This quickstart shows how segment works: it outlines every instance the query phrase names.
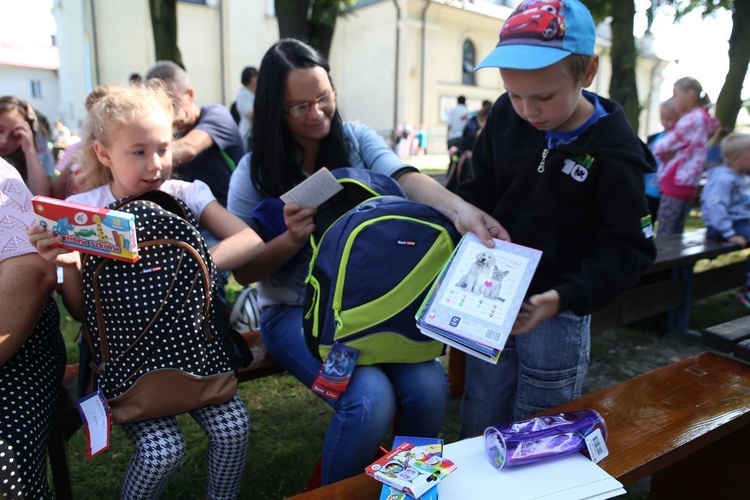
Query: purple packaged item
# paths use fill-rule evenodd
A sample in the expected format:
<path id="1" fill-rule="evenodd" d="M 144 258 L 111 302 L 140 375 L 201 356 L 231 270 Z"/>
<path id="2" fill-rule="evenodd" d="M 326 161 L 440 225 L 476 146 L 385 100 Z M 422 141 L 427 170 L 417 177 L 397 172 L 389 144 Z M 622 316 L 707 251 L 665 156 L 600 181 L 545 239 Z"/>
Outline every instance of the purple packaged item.
<path id="1" fill-rule="evenodd" d="M 485 430 L 484 437 L 485 454 L 492 465 L 498 469 L 530 463 L 587 449 L 585 437 L 597 429 L 602 432 L 602 439 L 606 440 L 607 434 L 606 423 L 597 411 L 586 409 L 547 416 L 536 417 L 489 427 Z"/>

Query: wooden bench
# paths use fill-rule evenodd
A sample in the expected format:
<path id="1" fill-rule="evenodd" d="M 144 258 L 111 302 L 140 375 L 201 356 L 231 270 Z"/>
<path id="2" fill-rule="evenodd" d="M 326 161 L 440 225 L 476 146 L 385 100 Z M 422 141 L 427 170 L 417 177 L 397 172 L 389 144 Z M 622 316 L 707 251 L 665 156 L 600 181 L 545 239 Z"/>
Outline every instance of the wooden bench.
<path id="1" fill-rule="evenodd" d="M 662 313 L 668 313 L 667 329 L 687 336 L 690 307 L 692 302 L 744 284 L 745 270 L 745 261 L 717 267 L 694 273 L 695 264 L 700 260 L 711 259 L 740 249 L 734 243 L 706 238 L 706 229 L 699 229 L 678 235 L 656 238 L 657 258 L 636 285 L 622 294 L 592 315 L 591 330 L 594 334 L 618 327 Z M 449 359 L 449 377 L 452 397 L 459 397 L 463 392 L 465 374 L 465 353 L 450 348 Z"/>
<path id="2" fill-rule="evenodd" d="M 704 345 L 724 355 L 734 357 L 745 362 L 750 362 L 750 315 L 723 323 L 703 330 L 701 334 L 701 340 Z"/>
<path id="3" fill-rule="evenodd" d="M 635 285 L 592 315 L 592 332 L 596 333 L 620 326 L 665 312 L 669 313 L 668 328 L 681 334 L 687 334 L 690 308 L 692 302 L 744 284 L 745 261 L 716 267 L 695 273 L 694 268 L 697 262 L 704 259 L 711 259 L 740 249 L 735 243 L 707 238 L 705 228 L 655 239 L 657 256 L 655 261 Z"/>
<path id="4" fill-rule="evenodd" d="M 48 453 L 50 461 L 50 466 L 56 498 L 62 500 L 73 499 L 67 450 L 69 441 L 82 425 L 75 403 L 78 391 L 78 364 L 67 365 L 60 394 L 55 412 L 53 428 L 50 435 L 48 446 Z M 284 369 L 273 360 L 265 348 L 259 330 L 242 333 L 254 356 L 253 362 L 246 367 L 239 369 L 237 375 L 239 383 L 257 379 L 274 374 L 284 373 Z"/>
<path id="5" fill-rule="evenodd" d="M 607 423 L 609 456 L 600 463 L 601 467 L 627 487 L 644 478 L 651 476 L 650 499 L 697 498 L 747 498 L 746 481 L 742 472 L 750 463 L 750 372 L 750 366 L 712 353 L 703 353 L 633 378 L 545 412 L 549 414 L 588 408 L 597 410 Z M 295 496 L 292 500 L 333 499 L 360 500 L 377 498 L 382 484 L 362 474 L 357 476 Z"/>

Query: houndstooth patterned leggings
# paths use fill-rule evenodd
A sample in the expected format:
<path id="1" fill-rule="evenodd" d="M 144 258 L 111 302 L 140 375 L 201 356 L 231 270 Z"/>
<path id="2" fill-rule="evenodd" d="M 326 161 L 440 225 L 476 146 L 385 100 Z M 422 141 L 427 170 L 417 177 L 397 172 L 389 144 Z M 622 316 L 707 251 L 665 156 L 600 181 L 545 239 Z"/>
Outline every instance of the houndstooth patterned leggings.
<path id="1" fill-rule="evenodd" d="M 204 407 L 189 413 L 209 437 L 207 467 L 208 491 L 205 499 L 237 499 L 242 474 L 245 466 L 250 428 L 249 415 L 238 395 L 228 402 Z M 168 480 L 180 464 L 185 452 L 185 440 L 175 417 L 167 417 L 139 422 L 122 424 L 122 429 L 134 445 L 134 452 L 126 472 L 122 488 L 121 499 L 158 499 Z"/>

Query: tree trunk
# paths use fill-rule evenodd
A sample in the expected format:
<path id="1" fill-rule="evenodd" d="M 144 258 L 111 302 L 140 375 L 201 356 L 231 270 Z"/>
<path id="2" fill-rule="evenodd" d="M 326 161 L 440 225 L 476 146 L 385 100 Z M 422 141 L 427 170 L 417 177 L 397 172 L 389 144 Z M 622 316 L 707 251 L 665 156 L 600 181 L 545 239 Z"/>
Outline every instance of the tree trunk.
<path id="1" fill-rule="evenodd" d="M 310 34 L 310 29 L 308 21 L 308 13 L 310 9 L 310 0 L 275 0 L 274 5 L 279 28 L 279 35 L 280 39 L 287 38 L 294 38 L 302 41 L 309 42 Z"/>
<path id="2" fill-rule="evenodd" d="M 328 60 L 336 20 L 339 14 L 339 0 L 275 0 L 275 6 L 280 38 L 294 38 L 306 42 L 318 50 Z"/>
<path id="3" fill-rule="evenodd" d="M 149 0 L 156 60 L 168 60 L 173 62 L 184 68 L 180 51 L 177 45 L 177 13 L 176 0 Z"/>
<path id="4" fill-rule="evenodd" d="M 634 131 L 638 131 L 640 108 L 636 83 L 636 63 L 637 53 L 633 33 L 635 9 L 634 1 L 618 1 L 612 3 L 612 19 L 611 23 L 612 39 L 611 52 L 612 74 L 609 91 L 610 97 L 623 107 L 627 119 Z"/>
<path id="5" fill-rule="evenodd" d="M 311 44 L 318 49 L 323 56 L 328 60 L 333 35 L 337 19 L 340 14 L 340 0 L 316 0 L 313 5 L 313 9 L 311 15 Z"/>
<path id="6" fill-rule="evenodd" d="M 734 0 L 734 5 L 732 18 L 733 22 L 732 30 L 729 41 L 729 69 L 716 103 L 715 115 L 720 121 L 723 128 L 734 129 L 739 111 L 742 105 L 741 94 L 750 59 L 750 0 Z"/>

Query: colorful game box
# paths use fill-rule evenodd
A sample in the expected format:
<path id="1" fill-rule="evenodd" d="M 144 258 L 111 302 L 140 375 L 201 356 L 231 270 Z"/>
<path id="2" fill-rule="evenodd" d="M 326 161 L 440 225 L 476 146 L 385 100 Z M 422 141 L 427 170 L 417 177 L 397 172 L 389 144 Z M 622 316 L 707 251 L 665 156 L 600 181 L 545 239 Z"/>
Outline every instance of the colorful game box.
<path id="1" fill-rule="evenodd" d="M 35 196 L 32 200 L 34 212 L 37 214 L 36 223 L 63 236 L 61 246 L 67 249 L 134 263 L 139 259 L 135 225 L 135 215 L 120 211 L 63 201 L 58 199 L 41 196 Z"/>
<path id="2" fill-rule="evenodd" d="M 365 473 L 377 480 L 401 491 L 416 499 L 421 497 L 456 469 L 455 463 L 436 454 L 429 453 L 420 447 L 416 447 L 408 442 L 403 442 L 378 460 L 367 467 Z"/>
<path id="3" fill-rule="evenodd" d="M 442 456 L 444 440 L 440 438 L 433 438 L 413 436 L 402 436 L 398 435 L 394 437 L 392 448 L 396 448 L 401 444 L 405 442 L 411 443 L 415 445 L 414 450 L 422 450 L 433 455 Z M 405 493 L 384 483 L 379 500 L 410 500 L 410 497 Z M 431 488 L 419 498 L 422 500 L 438 500 L 438 488 Z"/>

